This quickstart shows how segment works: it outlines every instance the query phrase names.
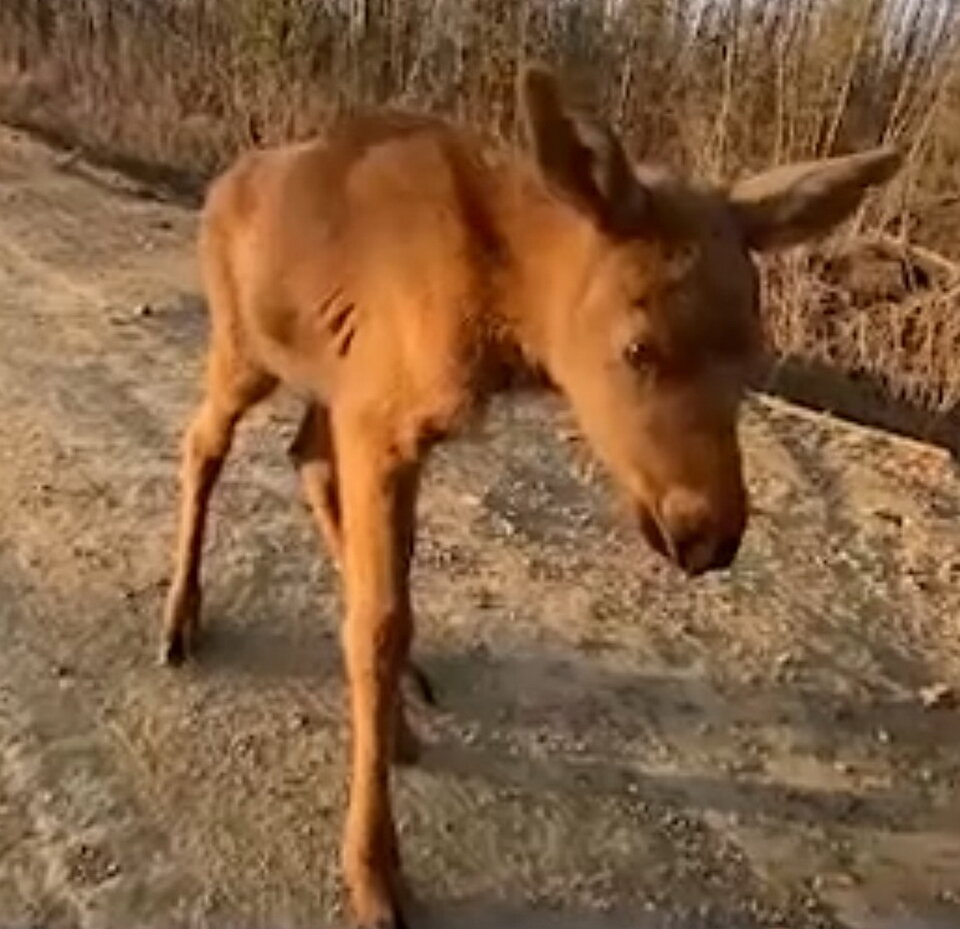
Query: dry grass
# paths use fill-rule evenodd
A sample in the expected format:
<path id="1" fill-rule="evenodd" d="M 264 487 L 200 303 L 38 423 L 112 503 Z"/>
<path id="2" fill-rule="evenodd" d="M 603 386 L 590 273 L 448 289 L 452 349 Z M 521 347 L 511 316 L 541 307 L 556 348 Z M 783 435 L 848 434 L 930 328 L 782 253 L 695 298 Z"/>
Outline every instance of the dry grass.
<path id="1" fill-rule="evenodd" d="M 890 242 L 910 243 L 960 259 L 956 219 L 960 182 L 960 0 L 429 0 L 20 0 L 0 7 L 0 115 L 53 128 L 73 142 L 205 178 L 247 144 L 302 136 L 321 128 L 335 111 L 370 103 L 400 103 L 457 116 L 511 139 L 514 135 L 513 82 L 517 60 L 532 54 L 557 64 L 611 113 L 637 153 L 724 178 L 787 159 L 832 154 L 895 139 L 908 151 L 908 165 L 898 182 L 868 203 L 859 218 L 824 248 L 768 263 L 769 330 L 779 354 L 822 362 L 881 381 L 887 390 L 934 410 L 952 409 L 960 396 L 960 332 L 957 279 L 951 267 Z M 883 235 L 883 249 L 865 244 Z"/>

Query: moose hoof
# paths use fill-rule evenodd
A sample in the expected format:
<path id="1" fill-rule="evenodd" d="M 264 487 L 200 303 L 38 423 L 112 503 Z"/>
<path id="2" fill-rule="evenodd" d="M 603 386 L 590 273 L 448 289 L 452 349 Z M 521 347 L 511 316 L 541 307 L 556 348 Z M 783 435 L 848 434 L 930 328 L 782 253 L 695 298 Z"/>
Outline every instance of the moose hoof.
<path id="1" fill-rule="evenodd" d="M 370 908 L 368 912 L 355 909 L 355 913 L 353 925 L 358 929 L 410 929 L 410 925 L 405 918 L 399 906 L 388 904 L 383 907 Z"/>
<path id="2" fill-rule="evenodd" d="M 356 855 L 350 852 L 344 858 L 344 869 L 345 888 L 351 917 L 351 925 L 357 929 L 409 929 L 409 924 L 403 912 L 411 901 L 402 871 L 396 835 L 392 822 L 382 824 L 381 841 L 358 863 Z"/>
<path id="3" fill-rule="evenodd" d="M 400 907 L 389 900 L 378 895 L 364 895 L 355 893 L 352 897 L 352 925 L 358 929 L 409 929 L 409 924 L 405 919 Z"/>
<path id="4" fill-rule="evenodd" d="M 163 665 L 173 667 L 182 665 L 191 655 L 199 626 L 200 602 L 200 591 L 189 591 L 171 595 L 163 625 L 163 632 L 159 653 L 159 662 Z"/>
<path id="5" fill-rule="evenodd" d="M 409 929 L 409 924 L 404 918 L 400 909 L 393 909 L 389 914 L 385 914 L 377 918 L 375 922 L 364 921 L 355 923 L 356 929 Z"/>
<path id="6" fill-rule="evenodd" d="M 164 635 L 160 647 L 158 659 L 161 665 L 169 667 L 180 667 L 189 657 L 190 651 L 185 630 L 178 630 L 168 635 Z"/>

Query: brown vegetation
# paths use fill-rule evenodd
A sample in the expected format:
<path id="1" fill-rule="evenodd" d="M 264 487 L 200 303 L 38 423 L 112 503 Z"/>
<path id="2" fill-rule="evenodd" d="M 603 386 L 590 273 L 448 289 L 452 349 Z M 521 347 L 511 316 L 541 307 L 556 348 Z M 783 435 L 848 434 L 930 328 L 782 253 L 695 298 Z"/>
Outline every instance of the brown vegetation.
<path id="1" fill-rule="evenodd" d="M 936 412 L 954 409 L 960 389 L 960 327 L 957 323 L 957 273 L 951 264 L 926 260 L 911 247 L 960 258 L 956 225 L 960 147 L 960 61 L 958 55 L 960 5 L 954 0 L 643 0 L 564 2 L 556 0 L 232 0 L 157 0 L 21 0 L 0 7 L 0 111 L 9 119 L 42 126 L 65 140 L 138 164 L 158 166 L 195 188 L 250 143 L 304 136 L 326 125 L 333 113 L 362 104 L 396 102 L 458 117 L 512 138 L 516 131 L 512 90 L 517 60 L 532 55 L 555 63 L 586 86 L 639 153 L 720 178 L 798 158 L 842 153 L 889 140 L 905 145 L 909 162 L 901 177 L 820 253 L 769 262 L 767 320 L 779 355 L 840 368 Z M 861 289 L 870 268 L 878 279 Z M 854 281 L 842 268 L 858 266 Z"/>

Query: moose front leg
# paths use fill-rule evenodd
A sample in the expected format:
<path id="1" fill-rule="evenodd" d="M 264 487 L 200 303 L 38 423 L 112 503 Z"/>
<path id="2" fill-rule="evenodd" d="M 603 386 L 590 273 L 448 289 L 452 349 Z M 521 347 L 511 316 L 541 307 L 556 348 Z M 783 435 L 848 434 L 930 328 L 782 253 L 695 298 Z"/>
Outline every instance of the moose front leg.
<path id="1" fill-rule="evenodd" d="M 352 754 L 349 802 L 342 850 L 345 878 L 356 922 L 365 929 L 396 929 L 403 924 L 397 905 L 400 872 L 398 848 L 390 802 L 389 770 L 399 736 L 402 708 L 399 680 L 407 660 L 413 632 L 409 588 L 409 571 L 413 551 L 419 461 L 404 458 L 391 441 L 367 423 L 361 424 L 351 418 L 334 420 L 343 526 L 343 572 L 346 596 L 346 619 L 343 632 L 351 715 Z"/>
<path id="2" fill-rule="evenodd" d="M 336 458 L 329 409 L 316 401 L 311 401 L 305 411 L 288 453 L 299 474 L 305 497 L 319 533 L 336 569 L 342 571 L 343 553 L 341 507 Z M 418 739 L 409 726 L 401 707 L 398 711 L 400 728 L 396 745 L 398 763 L 413 763 L 419 755 Z M 434 690 L 427 674 L 410 660 L 404 668 L 421 699 L 430 706 L 436 706 Z"/>

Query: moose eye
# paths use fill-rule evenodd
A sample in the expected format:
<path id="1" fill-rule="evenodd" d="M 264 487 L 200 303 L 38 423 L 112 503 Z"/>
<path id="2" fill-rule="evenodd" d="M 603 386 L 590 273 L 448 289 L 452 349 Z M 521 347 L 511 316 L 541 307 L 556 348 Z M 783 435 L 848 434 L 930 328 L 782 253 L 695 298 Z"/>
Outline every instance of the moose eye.
<path id="1" fill-rule="evenodd" d="M 625 360 L 634 370 L 645 371 L 653 367 L 657 361 L 657 353 L 655 348 L 647 341 L 640 339 L 635 339 L 628 344 L 624 351 Z"/>

